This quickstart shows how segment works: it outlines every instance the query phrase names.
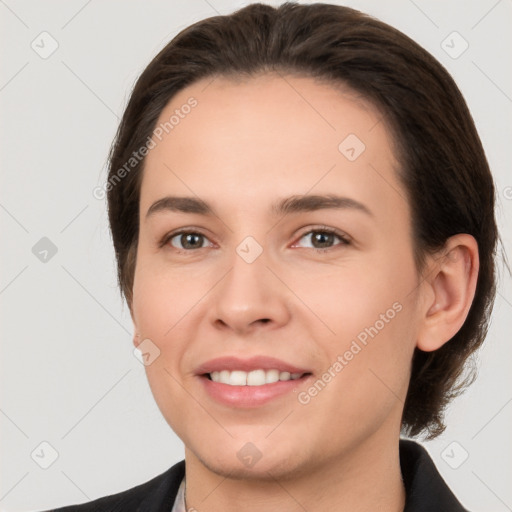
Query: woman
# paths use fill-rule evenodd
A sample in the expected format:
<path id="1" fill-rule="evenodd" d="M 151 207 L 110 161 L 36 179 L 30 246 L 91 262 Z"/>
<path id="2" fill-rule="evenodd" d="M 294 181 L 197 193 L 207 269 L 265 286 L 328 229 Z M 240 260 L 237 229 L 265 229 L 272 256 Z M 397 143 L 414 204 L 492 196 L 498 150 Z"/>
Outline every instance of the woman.
<path id="1" fill-rule="evenodd" d="M 185 445 L 185 460 L 140 486 L 93 502 L 57 510 L 219 510 L 465 511 L 443 480 L 422 445 L 399 436 L 434 438 L 444 431 L 443 412 L 450 400 L 465 387 L 459 380 L 467 360 L 484 341 L 495 292 L 494 258 L 498 235 L 494 213 L 494 186 L 482 145 L 463 97 L 449 74 L 431 55 L 398 30 L 353 9 L 327 4 L 300 5 L 287 3 L 277 8 L 254 3 L 230 15 L 210 17 L 183 30 L 153 59 L 136 83 L 112 148 L 106 189 L 120 285 L 134 321 L 134 345 L 142 351 L 149 384 L 163 416 Z"/>

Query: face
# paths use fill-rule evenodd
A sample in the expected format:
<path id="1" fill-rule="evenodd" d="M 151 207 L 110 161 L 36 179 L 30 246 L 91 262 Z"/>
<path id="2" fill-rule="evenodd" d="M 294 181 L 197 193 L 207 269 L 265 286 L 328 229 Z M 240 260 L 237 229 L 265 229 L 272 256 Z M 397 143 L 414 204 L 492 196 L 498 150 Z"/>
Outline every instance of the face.
<path id="1" fill-rule="evenodd" d="M 263 75 L 239 83 L 222 77 L 200 81 L 179 92 L 161 113 L 158 125 L 175 116 L 172 128 L 157 137 L 146 159 L 140 198 L 140 225 L 133 293 L 133 317 L 135 328 L 152 352 L 146 370 L 149 384 L 164 418 L 185 444 L 187 456 L 220 474 L 243 478 L 291 475 L 326 463 L 370 439 L 398 438 L 418 322 L 417 298 L 419 278 L 414 265 L 411 231 L 411 212 L 398 176 L 389 133 L 378 112 L 353 94 L 304 77 Z M 173 196 L 191 198 L 188 202 L 162 199 Z M 209 205 L 202 210 L 198 200 Z"/>

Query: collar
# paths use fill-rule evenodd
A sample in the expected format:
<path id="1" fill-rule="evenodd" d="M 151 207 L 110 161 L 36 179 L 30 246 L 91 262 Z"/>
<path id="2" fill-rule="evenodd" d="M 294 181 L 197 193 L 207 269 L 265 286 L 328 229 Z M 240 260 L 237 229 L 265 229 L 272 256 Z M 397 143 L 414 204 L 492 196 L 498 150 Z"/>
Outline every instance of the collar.
<path id="1" fill-rule="evenodd" d="M 181 481 L 175 501 L 172 509 L 171 512 L 187 512 L 185 504 L 185 477 L 183 477 L 182 481 Z"/>
<path id="2" fill-rule="evenodd" d="M 404 512 L 468 512 L 456 498 L 439 473 L 434 463 L 425 448 L 420 444 L 411 440 L 400 439 L 400 462 L 403 480 L 406 491 L 406 501 Z"/>

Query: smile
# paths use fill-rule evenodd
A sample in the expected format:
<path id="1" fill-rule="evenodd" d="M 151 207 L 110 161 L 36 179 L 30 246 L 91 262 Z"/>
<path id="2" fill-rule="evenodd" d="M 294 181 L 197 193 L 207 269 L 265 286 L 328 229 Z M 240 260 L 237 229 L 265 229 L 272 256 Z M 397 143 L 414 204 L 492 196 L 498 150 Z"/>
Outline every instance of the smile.
<path id="1" fill-rule="evenodd" d="M 314 378 L 312 372 L 309 368 L 297 365 L 274 357 L 263 355 L 255 355 L 243 358 L 235 355 L 226 355 L 202 363 L 196 367 L 194 373 L 199 378 L 200 386 L 207 397 L 219 405 L 228 406 L 231 411 L 235 408 L 249 409 L 256 408 L 283 397 L 292 395 Z"/>
<path id="2" fill-rule="evenodd" d="M 275 369 L 256 369 L 249 372 L 238 370 L 231 371 L 229 370 L 214 371 L 208 374 L 207 374 L 212 381 L 233 386 L 260 386 L 281 381 L 297 380 L 304 374 L 300 373 L 292 373 Z"/>

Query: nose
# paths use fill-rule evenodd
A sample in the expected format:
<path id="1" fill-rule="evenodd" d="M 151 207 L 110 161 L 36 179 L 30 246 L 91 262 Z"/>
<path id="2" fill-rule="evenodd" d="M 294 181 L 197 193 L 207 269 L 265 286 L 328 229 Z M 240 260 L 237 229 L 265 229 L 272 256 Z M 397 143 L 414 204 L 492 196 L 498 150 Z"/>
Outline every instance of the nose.
<path id="1" fill-rule="evenodd" d="M 264 250 L 254 261 L 248 262 L 236 252 L 232 260 L 231 267 L 214 288 L 211 298 L 213 307 L 209 309 L 211 316 L 210 320 L 217 329 L 231 330 L 236 335 L 246 335 L 263 328 L 269 330 L 281 327 L 290 320 L 290 312 L 288 306 L 291 302 L 292 293 L 279 277 L 274 264 L 271 269 Z"/>

